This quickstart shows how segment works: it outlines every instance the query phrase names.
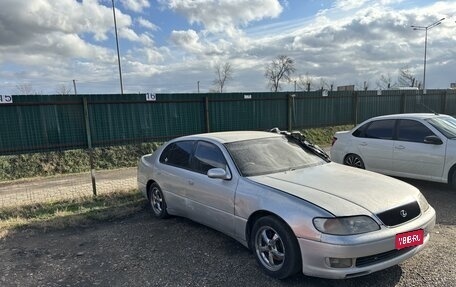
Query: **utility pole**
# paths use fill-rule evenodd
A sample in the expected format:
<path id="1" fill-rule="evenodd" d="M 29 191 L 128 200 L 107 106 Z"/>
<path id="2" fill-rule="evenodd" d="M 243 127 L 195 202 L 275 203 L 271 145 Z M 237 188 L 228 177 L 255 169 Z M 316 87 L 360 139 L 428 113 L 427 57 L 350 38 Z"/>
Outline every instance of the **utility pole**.
<path id="1" fill-rule="evenodd" d="M 426 88 L 425 86 L 426 82 L 426 69 L 427 49 L 427 38 L 428 30 L 429 30 L 441 24 L 441 22 L 446 18 L 443 18 L 427 26 L 418 26 L 412 25 L 413 30 L 425 30 L 425 43 L 424 60 L 423 79 L 423 90 L 427 89 Z"/>
<path id="2" fill-rule="evenodd" d="M 117 28 L 116 18 L 115 9 L 114 0 L 112 0 L 112 5 L 114 22 L 115 32 L 116 43 L 117 51 L 118 64 L 120 83 L 121 95 L 123 95 L 123 85 L 122 76 L 121 65 L 119 47 L 118 37 Z"/>
<path id="3" fill-rule="evenodd" d="M 200 81 L 197 81 L 197 92 L 200 93 Z"/>

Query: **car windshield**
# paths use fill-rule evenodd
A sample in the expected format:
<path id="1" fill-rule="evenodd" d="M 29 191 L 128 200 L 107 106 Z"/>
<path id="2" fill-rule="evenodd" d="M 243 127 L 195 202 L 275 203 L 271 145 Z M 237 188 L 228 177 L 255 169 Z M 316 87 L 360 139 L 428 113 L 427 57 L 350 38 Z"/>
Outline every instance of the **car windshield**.
<path id="1" fill-rule="evenodd" d="M 456 139 L 456 120 L 454 117 L 448 116 L 440 116 L 442 117 L 438 117 L 427 119 L 425 120 L 434 127 L 440 132 L 450 139 Z"/>
<path id="2" fill-rule="evenodd" d="M 280 137 L 275 137 L 227 143 L 226 146 L 234 161 L 243 176 L 251 176 L 275 173 L 280 172 L 298 169 L 306 167 L 326 163 L 321 158 L 303 149 L 298 145 L 292 141 L 288 140 L 285 136 Z"/>

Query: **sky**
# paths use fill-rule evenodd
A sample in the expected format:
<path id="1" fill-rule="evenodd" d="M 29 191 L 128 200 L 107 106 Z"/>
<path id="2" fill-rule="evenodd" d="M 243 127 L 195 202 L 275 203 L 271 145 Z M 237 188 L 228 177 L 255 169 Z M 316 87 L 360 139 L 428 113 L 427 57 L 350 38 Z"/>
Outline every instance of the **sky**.
<path id="1" fill-rule="evenodd" d="M 406 69 L 422 83 L 423 78 L 425 31 L 412 29 L 410 25 L 427 26 L 445 17 L 441 24 L 428 30 L 426 72 L 426 89 L 448 88 L 456 79 L 456 1 L 399 0 L 205 0 L 114 0 L 124 93 L 196 93 L 199 86 L 202 93 L 215 91 L 215 67 L 227 63 L 232 66 L 232 76 L 225 84 L 224 92 L 263 92 L 269 90 L 265 67 L 281 54 L 293 59 L 296 70 L 290 83 L 282 83 L 282 90 L 291 91 L 305 79 L 312 81 L 312 89 L 318 89 L 322 84 L 366 86 L 371 90 L 383 86 L 380 77 L 389 78 L 393 84 L 398 81 L 399 69 Z M 112 0 L 1 0 L 0 21 L 0 95 L 33 94 L 55 94 L 74 93 L 73 79 L 79 94 L 119 94 L 120 85 Z"/>

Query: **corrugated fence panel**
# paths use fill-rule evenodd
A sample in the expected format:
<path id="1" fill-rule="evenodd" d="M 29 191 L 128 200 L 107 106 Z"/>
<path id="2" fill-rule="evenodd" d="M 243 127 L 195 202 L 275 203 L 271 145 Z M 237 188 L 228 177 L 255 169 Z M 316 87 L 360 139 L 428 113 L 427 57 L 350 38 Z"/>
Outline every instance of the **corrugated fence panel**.
<path id="1" fill-rule="evenodd" d="M 338 92 L 337 97 L 335 92 L 329 92 L 329 96 L 322 96 L 322 91 L 311 92 L 297 93 L 294 101 L 293 116 L 293 128 L 305 128 L 335 125 L 341 125 L 353 123 L 353 119 L 351 111 L 353 106 L 353 97 L 351 92 Z"/>
<path id="2" fill-rule="evenodd" d="M 374 116 L 401 113 L 401 106 L 402 104 L 400 94 L 398 95 L 397 91 L 382 91 L 382 95 L 378 95 L 376 91 L 368 91 L 364 92 L 358 92 L 358 114 L 357 123 L 359 123 Z"/>
<path id="3" fill-rule="evenodd" d="M 238 130 L 266 130 L 276 126 L 282 129 L 294 129 L 357 123 L 374 116 L 394 113 L 415 112 L 436 112 L 456 115 L 456 90 L 427 90 L 426 94 L 417 90 L 389 90 L 380 92 L 374 91 L 352 91 L 323 93 L 323 91 L 305 92 L 207 94 L 158 94 L 148 99 L 145 94 L 117 95 L 83 95 L 73 96 L 51 95 L 13 96 L 13 102 L 0 102 L 0 155 L 16 153 L 84 148 L 88 147 L 83 99 L 86 98 L 91 135 L 93 146 L 99 147 L 127 143 L 137 143 L 149 141 L 159 141 L 183 135 L 213 131 Z"/>
<path id="4" fill-rule="evenodd" d="M 446 106 L 445 113 L 448 114 L 455 116 L 456 116 L 456 90 L 447 90 L 446 93 L 446 99 L 445 104 Z"/>
<path id="5" fill-rule="evenodd" d="M 245 130 L 267 130 L 274 127 L 278 127 L 285 130 L 287 126 L 287 97 L 288 93 L 234 93 L 232 94 L 222 94 L 211 97 L 209 103 L 210 125 L 210 131 Z"/>
<path id="6" fill-rule="evenodd" d="M 131 143 L 162 139 L 167 139 L 183 135 L 204 132 L 204 102 L 191 96 L 179 95 L 171 98 L 170 95 L 156 95 L 156 101 L 145 101 L 145 95 L 129 95 L 126 101 L 125 96 L 116 96 L 91 98 L 89 102 L 89 115 L 91 120 L 92 138 L 94 146 L 106 146 L 114 144 Z"/>
<path id="7" fill-rule="evenodd" d="M 2 124 L 0 127 L 0 153 L 4 154 L 19 153 L 27 151 L 61 150 L 71 147 L 84 147 L 86 142 L 85 129 L 82 121 L 83 117 L 82 98 L 75 97 L 68 99 L 63 99 L 66 97 L 46 96 L 14 96 L 13 104 L 2 104 L 0 107 L 0 117 Z"/>

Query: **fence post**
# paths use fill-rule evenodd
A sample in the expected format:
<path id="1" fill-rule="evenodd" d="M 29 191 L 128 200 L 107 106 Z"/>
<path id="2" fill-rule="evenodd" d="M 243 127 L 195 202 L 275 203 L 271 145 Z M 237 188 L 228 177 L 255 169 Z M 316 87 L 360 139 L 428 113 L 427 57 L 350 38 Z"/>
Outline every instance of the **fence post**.
<path id="1" fill-rule="evenodd" d="M 209 107 L 209 100 L 208 96 L 205 96 L 205 106 L 204 104 L 205 114 L 206 130 L 207 133 L 211 132 L 210 131 L 210 124 Z"/>
<path id="2" fill-rule="evenodd" d="M 447 91 L 446 89 L 442 95 L 443 99 L 442 100 L 442 113 L 445 114 L 446 114 L 447 104 Z"/>
<path id="3" fill-rule="evenodd" d="M 291 95 L 289 95 L 287 96 L 288 110 L 288 114 L 287 112 L 288 118 L 288 125 L 287 123 L 288 131 L 292 132 L 292 114 L 293 110 L 292 101 L 293 99 Z"/>
<path id="4" fill-rule="evenodd" d="M 406 113 L 406 95 L 407 94 L 403 93 L 401 95 L 401 113 Z"/>
<path id="5" fill-rule="evenodd" d="M 356 126 L 358 123 L 358 108 L 359 104 L 358 101 L 359 101 L 358 97 L 358 93 L 356 91 L 352 94 L 354 98 L 353 110 L 354 114 L 354 125 Z"/>
<path id="6" fill-rule="evenodd" d="M 83 97 L 83 104 L 84 114 L 85 124 L 89 154 L 89 159 L 91 171 L 91 177 L 93 193 L 94 196 L 97 196 L 96 185 L 94 169 L 93 150 L 92 144 L 91 133 L 89 117 L 87 99 L 86 97 Z"/>

